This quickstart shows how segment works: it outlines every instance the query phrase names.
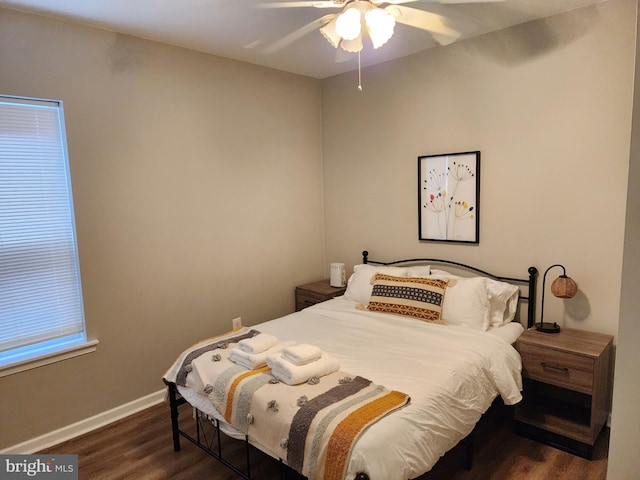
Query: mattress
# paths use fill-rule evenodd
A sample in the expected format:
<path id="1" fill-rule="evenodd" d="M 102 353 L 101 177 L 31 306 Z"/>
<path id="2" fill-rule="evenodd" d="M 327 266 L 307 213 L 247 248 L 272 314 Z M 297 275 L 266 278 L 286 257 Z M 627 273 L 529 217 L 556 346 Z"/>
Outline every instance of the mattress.
<path id="1" fill-rule="evenodd" d="M 339 359 L 341 370 L 355 376 L 361 376 L 387 388 L 406 393 L 411 397 L 410 403 L 373 424 L 358 438 L 349 461 L 346 479 L 352 480 L 357 472 L 366 472 L 371 479 L 404 480 L 417 477 L 431 469 L 438 459 L 472 431 L 476 423 L 499 394 L 507 406 L 521 401 L 521 359 L 512 344 L 523 329 L 521 325 L 514 323 L 483 331 L 460 326 L 433 324 L 398 315 L 358 310 L 354 302 L 339 297 L 286 316 L 253 326 L 255 330 L 274 335 L 280 339 L 316 345 Z M 178 386 L 179 392 L 190 404 L 209 415 L 222 419 L 206 396 L 197 391 Z M 227 424 L 223 429 L 230 436 L 245 438 Z M 257 448 L 275 456 L 266 446 L 257 444 Z"/>

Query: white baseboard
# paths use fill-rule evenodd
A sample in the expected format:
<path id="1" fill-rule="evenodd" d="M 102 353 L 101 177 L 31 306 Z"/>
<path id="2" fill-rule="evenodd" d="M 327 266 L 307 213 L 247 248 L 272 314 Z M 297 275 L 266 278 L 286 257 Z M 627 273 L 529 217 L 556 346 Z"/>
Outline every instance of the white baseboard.
<path id="1" fill-rule="evenodd" d="M 2 454 L 32 454 L 76 437 L 138 412 L 142 410 L 158 404 L 164 401 L 166 390 L 163 389 L 143 397 L 67 426 L 7 448 L 1 451 Z"/>

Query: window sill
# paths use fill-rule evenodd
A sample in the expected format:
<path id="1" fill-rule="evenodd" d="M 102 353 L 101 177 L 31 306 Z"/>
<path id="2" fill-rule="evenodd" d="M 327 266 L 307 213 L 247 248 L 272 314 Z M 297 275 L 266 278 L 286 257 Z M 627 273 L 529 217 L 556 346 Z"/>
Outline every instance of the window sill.
<path id="1" fill-rule="evenodd" d="M 2 366 L 0 366 L 0 377 L 8 376 L 17 373 L 50 364 L 96 351 L 99 342 L 97 339 L 86 341 L 69 348 L 35 358 Z"/>

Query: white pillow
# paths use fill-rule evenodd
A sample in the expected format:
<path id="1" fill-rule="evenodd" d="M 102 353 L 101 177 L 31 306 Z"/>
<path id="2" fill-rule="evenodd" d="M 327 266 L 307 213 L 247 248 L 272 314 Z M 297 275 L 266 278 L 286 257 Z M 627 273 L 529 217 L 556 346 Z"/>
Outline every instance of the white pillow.
<path id="1" fill-rule="evenodd" d="M 405 267 L 393 267 L 364 264 L 354 265 L 354 273 L 350 276 L 344 296 L 347 299 L 364 305 L 368 304 L 373 288 L 371 281 L 372 277 L 377 273 L 381 273 L 401 277 L 407 276 Z"/>
<path id="2" fill-rule="evenodd" d="M 486 289 L 486 278 L 482 277 L 473 277 L 469 278 L 457 277 L 454 282 L 451 282 L 447 288 L 445 294 L 442 314 L 442 318 L 447 325 L 463 325 L 473 329 L 487 331 L 490 325 L 490 304 Z M 450 275 L 444 276 L 437 275 L 437 278 L 453 278 Z"/>
<path id="3" fill-rule="evenodd" d="M 419 278 L 423 277 L 427 277 L 431 275 L 431 269 L 430 265 L 419 265 L 413 266 L 405 267 L 406 271 L 406 276 L 409 277 Z"/>
<path id="4" fill-rule="evenodd" d="M 449 303 L 449 309 L 454 301 L 462 304 L 455 307 L 453 319 L 447 319 L 447 295 L 445 298 L 443 318 L 447 323 L 456 324 L 467 324 L 473 328 L 477 328 L 481 318 L 482 320 L 482 329 L 486 331 L 491 327 L 500 326 L 510 322 L 515 318 L 520 290 L 517 286 L 504 282 L 485 277 L 462 277 L 443 270 L 432 269 L 432 276 L 439 278 L 450 278 L 462 280 L 464 287 L 458 291 L 469 297 L 465 298 L 459 294 L 453 295 L 453 299 Z M 484 280 L 467 284 L 467 280 L 480 278 Z M 447 294 L 454 291 L 454 287 L 449 286 Z M 469 310 L 479 308 L 474 316 Z M 488 300 L 488 313 L 484 311 Z M 484 296 L 486 300 L 479 300 Z"/>
<path id="5" fill-rule="evenodd" d="M 490 326 L 500 326 L 511 322 L 515 317 L 519 298 L 520 290 L 517 286 L 504 282 L 491 279 L 487 279 L 487 290 L 491 307 L 490 314 Z"/>

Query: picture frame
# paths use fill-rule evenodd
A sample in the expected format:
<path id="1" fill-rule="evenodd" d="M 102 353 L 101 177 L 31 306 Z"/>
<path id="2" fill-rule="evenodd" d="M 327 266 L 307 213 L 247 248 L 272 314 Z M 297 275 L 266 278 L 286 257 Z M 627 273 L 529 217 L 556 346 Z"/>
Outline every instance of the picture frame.
<path id="1" fill-rule="evenodd" d="M 418 156 L 418 196 L 419 240 L 424 241 L 449 242 L 473 244 L 479 244 L 480 158 L 480 151 Z"/>

